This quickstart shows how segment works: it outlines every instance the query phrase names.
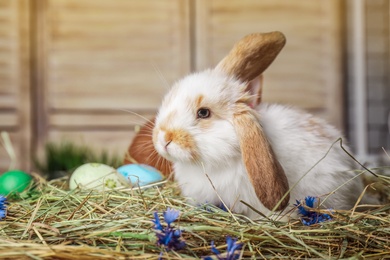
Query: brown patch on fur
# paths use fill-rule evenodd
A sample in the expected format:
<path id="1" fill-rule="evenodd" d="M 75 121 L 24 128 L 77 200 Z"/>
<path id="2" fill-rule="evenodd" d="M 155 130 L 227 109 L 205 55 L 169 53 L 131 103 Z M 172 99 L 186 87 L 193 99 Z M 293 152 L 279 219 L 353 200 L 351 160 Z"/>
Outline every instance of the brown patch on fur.
<path id="1" fill-rule="evenodd" d="M 192 137 L 189 133 L 184 130 L 180 129 L 174 129 L 172 130 L 167 130 L 166 132 L 165 139 L 168 143 L 168 141 L 172 141 L 179 145 L 181 147 L 185 149 L 191 150 L 195 150 L 196 146 L 195 147 L 195 143 Z"/>
<path id="2" fill-rule="evenodd" d="M 324 127 L 322 123 L 317 119 L 313 117 L 311 117 L 305 125 L 305 129 L 310 132 L 316 133 L 319 136 L 327 139 L 331 139 L 331 137 L 325 130 L 324 132 Z"/>
<path id="3" fill-rule="evenodd" d="M 211 118 L 207 118 L 209 119 L 200 119 L 198 125 L 199 123 L 200 128 L 203 129 L 207 129 L 211 128 L 214 122 L 215 121 Z"/>
<path id="4" fill-rule="evenodd" d="M 153 131 L 154 123 L 155 119 L 153 119 L 142 126 L 139 132 L 137 133 L 129 147 L 126 155 L 124 160 L 124 164 L 136 163 L 145 164 L 152 166 L 159 170 L 165 177 L 169 176 L 172 170 L 172 166 L 170 162 L 164 158 L 159 155 L 155 149 L 153 143 Z"/>
<path id="5" fill-rule="evenodd" d="M 276 206 L 276 205 L 288 191 L 289 187 L 287 178 L 282 167 L 278 161 L 270 145 L 263 132 L 256 116 L 248 107 L 242 104 L 238 104 L 238 109 L 233 119 L 236 131 L 239 138 L 243 161 L 247 171 L 250 180 L 253 186 L 257 196 L 264 206 L 271 210 Z M 289 196 L 288 194 L 276 210 L 283 210 L 288 204 L 289 200 Z"/>
<path id="6" fill-rule="evenodd" d="M 202 101 L 204 100 L 204 96 L 203 95 L 199 95 L 196 100 L 195 102 L 195 106 L 198 110 L 201 106 L 202 108 Z"/>
<path id="7" fill-rule="evenodd" d="M 173 133 L 169 131 L 166 131 L 164 138 L 166 143 L 168 143 L 172 141 L 173 139 Z"/>
<path id="8" fill-rule="evenodd" d="M 231 51 L 229 53 L 217 66 L 217 68 L 227 73 L 228 75 L 233 76 L 242 81 L 250 81 L 261 74 L 274 60 L 284 46 L 286 41 L 285 36 L 280 32 L 271 32 L 269 33 L 260 33 L 248 35 L 235 44 Z"/>
<path id="9" fill-rule="evenodd" d="M 198 154 L 194 140 L 190 134 L 184 130 L 180 129 L 172 129 L 170 130 L 165 130 L 165 141 L 168 142 L 172 141 L 173 142 L 178 145 L 182 148 L 190 152 L 193 160 L 195 160 L 198 158 Z"/>

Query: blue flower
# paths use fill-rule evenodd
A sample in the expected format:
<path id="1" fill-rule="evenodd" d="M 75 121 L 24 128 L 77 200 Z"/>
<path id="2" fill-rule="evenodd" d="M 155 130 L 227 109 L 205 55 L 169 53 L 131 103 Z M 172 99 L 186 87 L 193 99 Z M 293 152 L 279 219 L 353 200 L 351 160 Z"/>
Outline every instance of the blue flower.
<path id="1" fill-rule="evenodd" d="M 167 224 L 165 228 L 161 223 L 157 212 L 154 213 L 154 218 L 153 222 L 155 225 L 154 229 L 156 233 L 157 239 L 157 244 L 162 245 L 168 250 L 179 250 L 185 247 L 185 242 L 181 240 L 181 231 L 174 228 L 170 225 L 179 217 L 180 212 L 176 210 L 168 208 L 163 214 L 164 220 Z"/>
<path id="2" fill-rule="evenodd" d="M 170 226 L 171 223 L 178 219 L 180 212 L 177 210 L 172 209 L 168 207 L 166 211 L 163 214 L 165 222 Z"/>
<path id="3" fill-rule="evenodd" d="M 226 256 L 224 257 L 222 257 L 220 251 L 215 247 L 214 242 L 213 240 L 211 243 L 211 250 L 216 256 L 218 260 L 234 260 L 239 259 L 240 255 L 240 252 L 236 252 L 237 250 L 241 250 L 242 246 L 242 243 L 237 243 L 237 239 L 234 239 L 229 236 L 226 237 L 227 249 Z M 213 258 L 209 256 L 202 258 L 205 260 L 212 260 Z"/>
<path id="4" fill-rule="evenodd" d="M 307 196 L 304 201 L 304 204 L 303 203 L 297 200 L 295 201 L 298 203 L 293 205 L 296 206 L 298 210 L 300 215 L 302 215 L 301 220 L 301 222 L 305 225 L 310 226 L 310 225 L 322 222 L 329 220 L 333 219 L 332 218 L 329 214 L 317 212 L 312 210 L 306 208 L 311 208 L 315 209 L 314 208 L 314 205 L 317 200 L 316 198 L 311 196 Z M 305 209 L 304 205 L 305 205 L 306 207 Z"/>
<path id="5" fill-rule="evenodd" d="M 234 256 L 236 250 L 241 250 L 242 246 L 242 244 L 240 243 L 236 243 L 237 241 L 237 239 L 233 239 L 229 236 L 227 236 L 226 241 L 227 242 L 227 246 L 228 256 Z M 237 256 L 238 258 L 239 254 L 239 252 Z M 230 259 L 232 259 L 231 257 Z M 236 259 L 235 257 L 234 259 Z"/>
<path id="6" fill-rule="evenodd" d="M 155 225 L 155 229 L 157 230 L 161 230 L 162 232 L 163 228 L 160 221 L 158 216 L 158 212 L 154 212 L 154 216 L 155 220 L 154 218 L 153 222 Z"/>
<path id="7" fill-rule="evenodd" d="M 6 217 L 6 207 L 7 201 L 6 197 L 4 197 L 0 195 L 0 220 Z"/>
<path id="8" fill-rule="evenodd" d="M 228 210 L 225 206 L 225 204 L 221 203 L 218 207 L 223 210 L 223 211 L 228 212 Z"/>

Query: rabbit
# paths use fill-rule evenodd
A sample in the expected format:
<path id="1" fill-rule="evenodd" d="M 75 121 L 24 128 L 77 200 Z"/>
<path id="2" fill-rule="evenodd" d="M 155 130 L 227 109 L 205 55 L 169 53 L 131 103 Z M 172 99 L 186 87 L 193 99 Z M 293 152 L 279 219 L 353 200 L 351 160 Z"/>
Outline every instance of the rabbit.
<path id="1" fill-rule="evenodd" d="M 164 177 L 169 178 L 173 180 L 173 176 L 171 176 L 172 171 L 172 167 L 171 162 L 160 156 L 156 151 L 153 145 L 152 138 L 152 132 L 154 124 L 155 118 L 149 120 L 142 126 L 133 139 L 129 147 L 124 159 L 124 164 L 128 164 L 135 163 L 145 164 L 153 167 L 160 171 Z"/>
<path id="2" fill-rule="evenodd" d="M 325 206 L 335 209 L 352 209 L 364 188 L 361 179 L 351 170 L 354 166 L 342 149 L 336 145 L 330 149 L 333 143 L 342 136 L 338 130 L 321 119 L 298 109 L 276 104 L 266 104 L 261 101 L 262 73 L 273 61 L 284 46 L 286 41 L 285 36 L 280 32 L 250 34 L 239 40 L 226 57 L 214 68 L 191 74 L 176 82 L 164 98 L 156 116 L 153 132 L 153 141 L 156 151 L 163 157 L 172 162 L 175 180 L 178 184 L 182 194 L 193 204 L 211 203 L 218 206 L 222 203 L 232 211 L 254 219 L 261 216 L 255 211 L 271 216 L 290 211 L 297 199 L 302 199 L 308 196 L 323 196 L 331 194 L 327 199 L 322 201 Z M 245 205 L 241 200 L 252 206 L 256 211 Z"/>

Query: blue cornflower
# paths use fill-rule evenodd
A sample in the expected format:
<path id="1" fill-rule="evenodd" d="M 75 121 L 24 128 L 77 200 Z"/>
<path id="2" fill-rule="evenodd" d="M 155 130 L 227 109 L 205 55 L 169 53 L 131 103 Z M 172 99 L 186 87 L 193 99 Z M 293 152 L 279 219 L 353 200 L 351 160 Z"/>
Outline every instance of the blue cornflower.
<path id="1" fill-rule="evenodd" d="M 162 231 L 163 229 L 163 228 L 161 224 L 160 220 L 158 216 L 158 212 L 154 212 L 154 218 L 156 219 L 152 220 L 155 225 L 155 230 L 159 230 Z"/>
<path id="2" fill-rule="evenodd" d="M 214 242 L 213 240 L 211 243 L 211 250 L 216 256 L 218 260 L 234 260 L 239 259 L 240 255 L 240 252 L 236 252 L 234 251 L 241 250 L 242 246 L 242 243 L 237 243 L 237 239 L 234 239 L 229 236 L 226 237 L 227 249 L 226 256 L 224 257 L 222 257 L 220 251 L 215 247 Z M 214 259 L 210 256 L 206 256 L 208 257 L 204 257 L 204 260 L 210 260 Z"/>
<path id="3" fill-rule="evenodd" d="M 313 211 L 304 207 L 302 203 L 300 201 L 296 200 L 297 204 L 294 204 L 295 207 L 296 205 L 300 215 L 302 215 L 301 220 L 301 222 L 305 225 L 310 226 L 310 225 L 326 221 L 332 219 L 331 215 L 324 213 Z M 314 210 L 314 205 L 317 200 L 316 198 L 311 196 L 307 196 L 305 199 L 304 204 L 306 207 L 313 208 Z"/>
<path id="4" fill-rule="evenodd" d="M 168 208 L 163 214 L 164 220 L 167 224 L 165 228 L 161 223 L 157 212 L 154 213 L 154 218 L 153 222 L 156 226 L 154 227 L 158 241 L 157 242 L 158 245 L 162 245 L 168 250 L 172 249 L 177 250 L 181 249 L 185 247 L 185 242 L 181 240 L 181 231 L 174 228 L 170 225 L 179 217 L 180 212 L 176 210 Z"/>
<path id="5" fill-rule="evenodd" d="M 6 197 L 4 197 L 0 195 L 0 220 L 6 217 L 6 207 L 7 201 Z"/>
<path id="6" fill-rule="evenodd" d="M 177 210 L 172 209 L 168 207 L 166 211 L 163 214 L 165 222 L 168 224 L 168 228 L 169 227 L 171 223 L 175 221 L 177 219 L 178 219 L 180 212 Z"/>
<path id="7" fill-rule="evenodd" d="M 221 203 L 218 207 L 223 210 L 223 211 L 228 212 L 228 210 L 225 205 L 226 204 Z"/>

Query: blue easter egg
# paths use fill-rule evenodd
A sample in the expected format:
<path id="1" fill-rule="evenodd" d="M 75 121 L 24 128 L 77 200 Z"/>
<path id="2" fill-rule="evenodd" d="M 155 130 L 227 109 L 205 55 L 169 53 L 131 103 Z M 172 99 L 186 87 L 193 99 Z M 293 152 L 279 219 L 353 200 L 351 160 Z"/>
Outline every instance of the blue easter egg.
<path id="1" fill-rule="evenodd" d="M 142 186 L 146 185 L 163 180 L 163 177 L 161 173 L 156 169 L 148 165 L 140 164 L 128 164 L 126 165 L 120 166 L 117 170 L 126 180 L 127 182 L 131 183 L 132 186 L 138 186 L 136 185 Z"/>

